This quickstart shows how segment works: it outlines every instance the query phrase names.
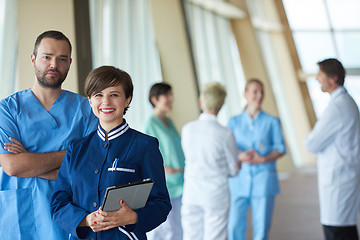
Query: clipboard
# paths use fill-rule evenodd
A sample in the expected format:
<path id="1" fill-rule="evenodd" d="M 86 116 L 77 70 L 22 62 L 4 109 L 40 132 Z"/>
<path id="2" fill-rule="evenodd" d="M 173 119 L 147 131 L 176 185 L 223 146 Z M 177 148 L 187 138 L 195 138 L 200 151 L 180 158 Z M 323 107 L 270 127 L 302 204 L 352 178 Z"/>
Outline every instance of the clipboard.
<path id="1" fill-rule="evenodd" d="M 142 180 L 128 183 L 116 186 L 108 187 L 106 190 L 102 206 L 102 211 L 118 211 L 121 207 L 120 202 L 121 198 L 131 209 L 135 210 L 144 207 L 146 203 L 153 185 L 155 183 L 150 179 L 144 179 Z"/>

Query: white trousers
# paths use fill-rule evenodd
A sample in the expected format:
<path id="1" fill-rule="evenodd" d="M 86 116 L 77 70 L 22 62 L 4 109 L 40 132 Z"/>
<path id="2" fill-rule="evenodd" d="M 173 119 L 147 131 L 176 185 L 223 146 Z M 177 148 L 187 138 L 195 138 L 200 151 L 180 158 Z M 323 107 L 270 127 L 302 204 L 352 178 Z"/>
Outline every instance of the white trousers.
<path id="1" fill-rule="evenodd" d="M 172 205 L 172 208 L 168 216 L 167 215 L 167 220 L 156 228 L 151 231 L 147 233 L 147 238 L 150 240 L 182 240 L 183 238 L 183 232 L 181 222 L 181 212 L 180 214 L 181 208 L 181 197 L 177 198 L 175 198 L 170 200 Z"/>
<path id="2" fill-rule="evenodd" d="M 183 204 L 181 212 L 182 216 L 182 222 L 184 234 L 183 240 L 227 240 L 227 235 L 228 211 L 229 206 L 225 206 L 221 205 L 215 208 L 210 206 L 204 206 L 200 204 L 192 203 L 194 204 Z"/>

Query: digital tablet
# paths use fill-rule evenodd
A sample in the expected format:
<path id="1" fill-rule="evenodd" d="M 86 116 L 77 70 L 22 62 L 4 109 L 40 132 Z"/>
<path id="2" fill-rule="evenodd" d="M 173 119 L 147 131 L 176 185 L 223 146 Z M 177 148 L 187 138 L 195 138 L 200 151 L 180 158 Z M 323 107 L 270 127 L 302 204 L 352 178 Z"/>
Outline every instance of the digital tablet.
<path id="1" fill-rule="evenodd" d="M 106 190 L 102 206 L 102 211 L 116 211 L 121 208 L 120 200 L 124 200 L 129 207 L 134 210 L 144 207 L 146 203 L 154 182 L 150 179 L 145 179 L 138 181 L 129 183 L 116 186 L 108 187 Z"/>

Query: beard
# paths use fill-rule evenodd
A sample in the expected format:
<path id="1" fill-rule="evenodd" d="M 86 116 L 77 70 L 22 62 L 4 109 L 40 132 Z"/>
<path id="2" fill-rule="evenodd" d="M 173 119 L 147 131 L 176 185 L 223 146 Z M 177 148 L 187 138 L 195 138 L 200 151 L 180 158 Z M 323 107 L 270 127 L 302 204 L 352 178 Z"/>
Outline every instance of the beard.
<path id="1" fill-rule="evenodd" d="M 55 69 L 47 70 L 48 71 L 41 73 L 37 68 L 36 70 L 36 77 L 40 85 L 41 85 L 44 87 L 55 89 L 60 88 L 62 84 L 65 80 L 67 75 L 67 71 L 64 75 L 60 72 Z M 47 72 L 48 74 L 50 72 L 55 72 L 58 74 L 58 78 L 55 82 L 55 77 L 47 76 Z"/>
<path id="2" fill-rule="evenodd" d="M 321 85 L 321 91 L 325 93 L 328 92 L 329 88 L 328 86 Z"/>

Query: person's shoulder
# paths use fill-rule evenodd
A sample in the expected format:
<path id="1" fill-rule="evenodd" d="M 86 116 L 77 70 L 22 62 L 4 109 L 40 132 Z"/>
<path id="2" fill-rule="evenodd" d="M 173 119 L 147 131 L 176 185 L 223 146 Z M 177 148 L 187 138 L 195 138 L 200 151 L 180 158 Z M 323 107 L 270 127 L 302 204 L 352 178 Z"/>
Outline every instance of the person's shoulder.
<path id="1" fill-rule="evenodd" d="M 158 121 L 159 120 L 157 116 L 156 115 L 152 113 L 152 114 L 149 115 L 145 122 L 149 123 L 147 124 L 152 124 Z"/>
<path id="2" fill-rule="evenodd" d="M 224 126 L 217 121 L 216 122 L 214 121 L 212 125 L 212 127 L 216 132 L 219 136 L 223 136 L 219 138 L 229 138 L 227 137 L 232 136 L 233 132 L 232 130 L 227 127 Z"/>
<path id="3" fill-rule="evenodd" d="M 227 127 L 223 125 L 218 122 L 214 122 L 214 125 L 218 130 L 228 134 L 228 133 L 232 133 L 232 130 Z"/>
<path id="4" fill-rule="evenodd" d="M 269 121 L 279 121 L 279 118 L 273 115 L 263 111 L 261 111 L 261 118 L 262 118 Z"/>
<path id="5" fill-rule="evenodd" d="M 235 115 L 229 118 L 228 122 L 227 126 L 228 124 L 228 126 L 236 123 L 240 121 L 242 121 L 242 119 L 243 119 L 245 115 L 243 111 L 242 113 Z"/>
<path id="6" fill-rule="evenodd" d="M 341 116 L 350 115 L 359 114 L 359 108 L 353 97 L 348 93 L 346 89 L 340 93 L 338 97 L 334 98 L 332 102 L 328 105 L 327 111 L 332 111 L 334 115 Z"/>
<path id="7" fill-rule="evenodd" d="M 160 127 L 160 121 L 158 117 L 154 114 L 152 113 L 146 118 L 143 124 L 143 128 L 142 130 L 147 134 L 155 134 L 154 132 L 158 131 Z"/>
<path id="8" fill-rule="evenodd" d="M 156 138 L 144 133 L 139 131 L 132 128 L 130 128 L 129 131 L 131 131 L 134 136 L 135 137 L 140 140 L 147 141 L 151 141 L 155 139 L 156 139 Z"/>
<path id="9" fill-rule="evenodd" d="M 142 144 L 147 145 L 147 144 L 156 143 L 158 142 L 157 138 L 151 136 L 144 133 L 131 128 L 129 130 L 135 139 L 138 144 Z"/>
<path id="10" fill-rule="evenodd" d="M 238 114 L 231 117 L 230 116 L 230 120 L 236 121 L 237 120 L 241 119 L 245 117 L 245 112 L 245 111 Z"/>
<path id="11" fill-rule="evenodd" d="M 281 127 L 281 122 L 279 118 L 273 115 L 262 111 L 260 117 L 262 118 L 260 119 L 262 123 L 270 127 Z"/>
<path id="12" fill-rule="evenodd" d="M 7 97 L 4 98 L 0 101 L 3 102 L 8 102 L 16 100 L 20 100 L 27 97 L 32 93 L 30 89 L 26 89 L 26 90 L 19 91 L 12 94 Z"/>
<path id="13" fill-rule="evenodd" d="M 93 131 L 88 135 L 84 137 L 70 141 L 66 148 L 67 152 L 68 155 L 69 153 L 71 157 L 63 159 L 65 160 L 63 161 L 67 161 L 69 165 L 70 163 L 70 168 L 75 165 L 80 161 L 82 161 L 83 157 L 77 157 L 80 156 L 88 152 L 90 143 L 92 138 L 93 138 L 96 131 Z"/>
<path id="14" fill-rule="evenodd" d="M 26 90 L 19 91 L 14 93 L 9 96 L 2 99 L 1 98 L 0 105 L 3 107 L 5 107 L 12 111 L 16 111 L 18 109 L 22 102 L 27 101 L 27 99 L 32 93 L 30 89 L 26 89 Z"/>
<path id="15" fill-rule="evenodd" d="M 345 88 L 344 90 L 346 90 L 341 93 L 343 94 L 340 94 L 340 98 L 338 98 L 334 100 L 337 101 L 335 100 L 339 99 L 339 101 L 344 102 L 344 101 L 348 102 L 352 102 L 356 104 L 355 100 L 354 99 L 348 92 Z"/>
<path id="16" fill-rule="evenodd" d="M 87 135 L 87 136 L 77 139 L 74 140 L 70 142 L 70 145 L 72 149 L 76 148 L 80 148 L 84 145 L 85 145 L 93 138 L 96 133 L 97 130 L 94 130 L 94 131 Z"/>
<path id="17" fill-rule="evenodd" d="M 183 128 L 187 127 L 185 128 L 198 124 L 199 120 L 200 119 L 195 119 L 197 120 L 193 120 L 186 123 L 183 127 Z"/>
<path id="18" fill-rule="evenodd" d="M 191 130 L 195 128 L 196 130 L 196 126 L 199 124 L 199 120 L 197 119 L 198 120 L 194 120 L 187 123 L 182 127 L 182 132 L 189 131 L 193 131 Z"/>
<path id="19" fill-rule="evenodd" d="M 77 93 L 72 92 L 67 90 L 62 90 L 64 95 L 67 100 L 70 100 L 75 101 L 81 103 L 85 102 L 88 103 L 88 102 L 87 98 Z"/>
<path id="20" fill-rule="evenodd" d="M 65 104 L 72 108 L 76 109 L 77 111 L 82 113 L 83 114 L 88 113 L 86 114 L 90 114 L 92 111 L 91 112 L 91 107 L 87 98 L 78 94 L 67 90 L 63 90 L 64 97 L 65 101 Z"/>
<path id="21" fill-rule="evenodd" d="M 156 115 L 152 113 L 150 115 L 145 118 L 144 125 L 146 126 L 150 126 L 157 122 L 157 120 L 158 120 Z"/>

